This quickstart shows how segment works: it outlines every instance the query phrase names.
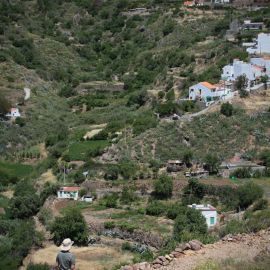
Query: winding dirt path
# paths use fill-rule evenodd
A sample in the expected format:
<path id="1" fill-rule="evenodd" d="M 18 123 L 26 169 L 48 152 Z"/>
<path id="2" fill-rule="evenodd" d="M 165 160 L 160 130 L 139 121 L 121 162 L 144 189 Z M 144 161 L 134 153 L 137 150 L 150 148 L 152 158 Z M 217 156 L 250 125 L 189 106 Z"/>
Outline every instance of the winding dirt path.
<path id="1" fill-rule="evenodd" d="M 170 265 L 163 267 L 159 269 L 166 270 L 193 270 L 198 266 L 208 261 L 212 261 L 219 262 L 223 261 L 227 259 L 234 259 L 238 261 L 251 261 L 263 250 L 270 245 L 270 230 L 266 231 L 262 231 L 256 234 L 246 235 L 241 235 L 241 240 L 233 242 L 224 241 L 220 241 L 216 243 L 207 245 L 202 249 L 198 251 L 192 251 L 188 250 L 183 256 L 179 258 L 174 260 Z"/>

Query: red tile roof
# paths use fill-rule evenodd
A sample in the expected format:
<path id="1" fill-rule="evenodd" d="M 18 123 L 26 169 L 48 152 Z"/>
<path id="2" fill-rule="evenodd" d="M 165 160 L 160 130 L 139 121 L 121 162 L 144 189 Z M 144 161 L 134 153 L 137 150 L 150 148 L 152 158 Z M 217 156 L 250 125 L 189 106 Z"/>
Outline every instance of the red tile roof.
<path id="1" fill-rule="evenodd" d="M 63 191 L 70 192 L 79 191 L 80 189 L 80 187 L 61 187 L 60 190 Z"/>
<path id="2" fill-rule="evenodd" d="M 206 87 L 210 89 L 215 89 L 216 87 L 210 83 L 208 82 L 201 82 L 199 83 Z"/>

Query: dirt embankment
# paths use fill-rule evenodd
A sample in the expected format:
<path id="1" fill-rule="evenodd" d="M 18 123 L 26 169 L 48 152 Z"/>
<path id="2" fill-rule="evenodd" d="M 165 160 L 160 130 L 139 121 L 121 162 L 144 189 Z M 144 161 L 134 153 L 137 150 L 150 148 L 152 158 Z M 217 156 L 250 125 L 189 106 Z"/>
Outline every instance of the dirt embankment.
<path id="1" fill-rule="evenodd" d="M 184 252 L 182 256 L 178 258 L 173 260 L 169 265 L 159 268 L 162 270 L 179 270 L 177 269 L 192 270 L 198 266 L 208 261 L 222 262 L 223 261 L 229 259 L 248 262 L 253 260 L 257 256 L 268 247 L 270 246 L 270 230 L 262 231 L 255 234 L 243 234 L 236 237 L 226 237 L 225 239 L 213 244 L 205 245 L 201 250 L 197 251 L 188 250 Z"/>

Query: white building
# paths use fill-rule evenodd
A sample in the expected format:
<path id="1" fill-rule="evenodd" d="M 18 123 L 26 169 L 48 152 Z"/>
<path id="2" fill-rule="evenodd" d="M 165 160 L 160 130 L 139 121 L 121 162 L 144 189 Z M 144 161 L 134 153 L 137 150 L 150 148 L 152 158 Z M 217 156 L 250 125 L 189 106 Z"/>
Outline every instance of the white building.
<path id="1" fill-rule="evenodd" d="M 193 205 L 188 205 L 188 207 L 193 208 L 200 211 L 205 218 L 206 220 L 207 226 L 210 227 L 215 226 L 217 223 L 217 212 L 215 208 L 209 204 L 204 205 L 192 204 Z"/>
<path id="2" fill-rule="evenodd" d="M 58 198 L 61 199 L 69 199 L 78 200 L 80 187 L 61 187 L 59 191 L 57 193 Z"/>
<path id="3" fill-rule="evenodd" d="M 258 35 L 258 39 L 257 37 L 256 44 L 254 46 L 247 48 L 247 52 L 250 54 L 259 54 L 266 53 L 270 54 L 270 33 L 261 33 L 259 34 Z"/>
<path id="4" fill-rule="evenodd" d="M 189 88 L 189 99 L 192 100 L 201 100 L 205 102 L 207 104 L 212 101 L 215 100 L 220 100 L 218 99 L 224 100 L 228 99 L 233 96 L 231 89 L 228 88 L 224 85 L 219 84 L 215 85 L 211 84 L 207 82 L 201 82 L 195 85 L 194 85 Z"/>
<path id="5" fill-rule="evenodd" d="M 223 80 L 230 81 L 234 81 L 240 76 L 244 75 L 246 76 L 248 80 L 252 81 L 255 80 L 255 75 L 251 64 L 249 63 L 244 62 L 237 59 L 234 59 L 233 63 L 225 66 L 223 68 L 223 72 L 221 76 Z"/>
<path id="6" fill-rule="evenodd" d="M 81 201 L 89 202 L 89 203 L 93 202 L 93 197 L 90 195 L 84 195 L 81 199 Z"/>
<path id="7" fill-rule="evenodd" d="M 264 69 L 265 74 L 270 77 L 270 57 L 264 57 L 260 58 L 258 57 L 256 58 L 251 58 L 250 60 L 251 64 L 258 66 Z"/>
<path id="8" fill-rule="evenodd" d="M 261 66 L 254 63 L 248 63 L 241 61 L 237 59 L 234 59 L 233 63 L 225 66 L 223 67 L 223 71 L 221 77 L 224 81 L 232 82 L 236 81 L 239 76 L 245 76 L 248 80 L 248 84 L 247 89 L 249 89 L 259 80 L 261 76 L 265 75 L 265 68 Z"/>
<path id="9" fill-rule="evenodd" d="M 21 115 L 18 108 L 11 108 L 9 113 L 6 114 L 6 117 L 9 117 L 14 118 L 21 117 Z"/>

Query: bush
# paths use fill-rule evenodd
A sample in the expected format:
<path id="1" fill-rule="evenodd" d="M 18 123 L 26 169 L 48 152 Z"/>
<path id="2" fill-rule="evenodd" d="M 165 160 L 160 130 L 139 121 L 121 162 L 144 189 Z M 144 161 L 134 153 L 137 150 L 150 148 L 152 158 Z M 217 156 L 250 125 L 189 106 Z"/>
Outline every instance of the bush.
<path id="1" fill-rule="evenodd" d="M 22 196 L 14 197 L 10 200 L 9 211 L 10 216 L 13 218 L 25 219 L 30 217 L 34 215 L 38 212 L 40 205 L 40 201 L 39 197 L 35 194 L 31 194 L 31 195 Z"/>
<path id="2" fill-rule="evenodd" d="M 173 186 L 173 182 L 172 178 L 164 174 L 163 174 L 155 181 L 154 186 L 154 196 L 157 198 L 162 199 L 166 199 L 171 197 L 172 196 Z"/>
<path id="3" fill-rule="evenodd" d="M 262 198 L 260 199 L 256 202 L 255 203 L 252 209 L 254 211 L 267 209 L 268 207 L 268 201 L 265 199 Z"/>
<path id="4" fill-rule="evenodd" d="M 121 203 L 126 204 L 130 204 L 136 200 L 137 198 L 137 197 L 132 189 L 128 188 L 129 187 L 124 187 L 121 194 L 120 199 Z"/>
<path id="5" fill-rule="evenodd" d="M 232 116 L 233 114 L 233 108 L 232 104 L 231 104 L 228 102 L 224 103 L 221 105 L 220 113 L 228 117 Z"/>
<path id="6" fill-rule="evenodd" d="M 117 208 L 118 202 L 118 194 L 116 193 L 115 193 L 108 195 L 104 196 L 101 202 L 101 204 L 108 208 Z"/>
<path id="7" fill-rule="evenodd" d="M 223 237 L 228 234 L 236 234 L 245 232 L 244 222 L 237 220 L 232 220 L 228 222 L 225 227 L 221 228 L 220 232 L 219 233 L 220 237 Z"/>
<path id="8" fill-rule="evenodd" d="M 48 228 L 51 223 L 53 219 L 53 214 L 51 210 L 47 208 L 45 208 L 43 207 L 38 214 L 38 218 L 43 225 L 47 228 Z"/>
<path id="9" fill-rule="evenodd" d="M 104 176 L 105 179 L 108 180 L 117 180 L 118 178 L 119 172 L 119 168 L 116 164 L 115 166 L 113 165 L 109 165 L 107 168 L 106 172 Z"/>
<path id="10" fill-rule="evenodd" d="M 207 227 L 205 218 L 201 213 L 201 212 L 196 210 L 192 208 L 186 207 L 185 213 L 183 213 L 179 214 L 175 220 L 174 229 L 174 238 L 178 241 L 185 241 L 193 239 L 195 234 L 202 235 L 203 235 L 207 233 Z"/>
<path id="11" fill-rule="evenodd" d="M 104 224 L 104 228 L 107 229 L 111 229 L 115 228 L 115 223 L 111 221 L 106 222 Z"/>
<path id="12" fill-rule="evenodd" d="M 262 198 L 263 194 L 263 191 L 261 187 L 256 184 L 252 182 L 249 182 L 239 187 L 238 191 L 239 197 L 239 207 L 243 209 L 247 208 L 249 206 L 254 202 L 259 199 Z"/>
<path id="13" fill-rule="evenodd" d="M 64 238 L 70 238 L 78 245 L 83 245 L 87 244 L 88 238 L 88 229 L 85 221 L 79 209 L 75 208 L 70 208 L 65 211 L 64 215 L 60 217 L 56 217 L 51 227 L 51 233 L 55 234 L 54 235 L 53 238 L 54 242 L 58 245 L 60 245 Z"/>
<path id="14" fill-rule="evenodd" d="M 62 87 L 58 94 L 59 94 L 59 96 L 68 98 L 69 97 L 76 95 L 76 92 L 71 85 L 66 85 Z"/>
<path id="15" fill-rule="evenodd" d="M 251 168 L 239 168 L 237 169 L 233 172 L 230 174 L 230 177 L 243 178 L 251 178 L 252 176 L 252 172 Z"/>
<path id="16" fill-rule="evenodd" d="M 149 215 L 155 216 L 159 216 L 165 213 L 166 212 L 166 208 L 164 204 L 161 202 L 157 200 L 150 200 L 152 201 L 148 202 L 146 209 L 146 214 Z"/>

